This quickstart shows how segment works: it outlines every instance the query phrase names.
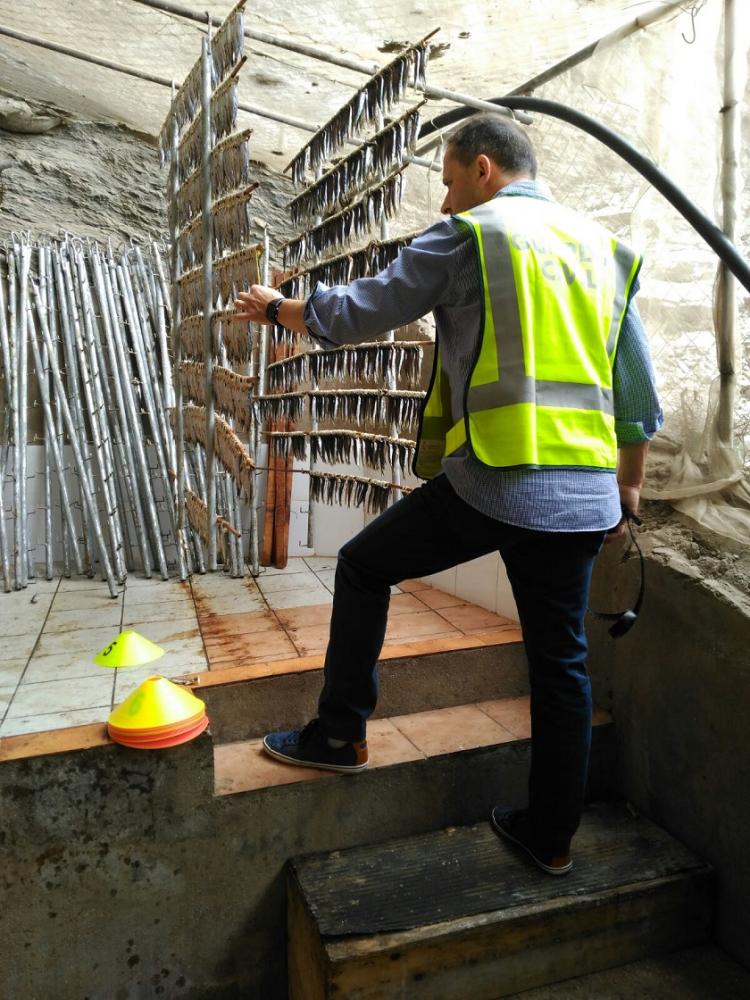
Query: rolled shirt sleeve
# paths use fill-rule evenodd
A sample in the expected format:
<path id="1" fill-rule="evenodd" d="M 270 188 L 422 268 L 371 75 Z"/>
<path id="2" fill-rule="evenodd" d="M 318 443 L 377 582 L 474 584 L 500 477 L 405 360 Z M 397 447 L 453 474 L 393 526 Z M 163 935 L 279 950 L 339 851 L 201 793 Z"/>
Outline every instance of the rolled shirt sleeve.
<path id="1" fill-rule="evenodd" d="M 449 301 L 454 270 L 452 263 L 457 247 L 462 243 L 455 226 L 449 219 L 433 226 L 418 237 L 386 268 L 373 277 L 357 279 L 348 285 L 327 286 L 319 281 L 305 303 L 304 321 L 312 336 L 325 347 L 362 343 L 406 325 L 425 315 L 442 302 Z"/>
<path id="2" fill-rule="evenodd" d="M 633 299 L 631 299 L 621 328 L 613 372 L 613 380 L 615 427 L 618 447 L 650 440 L 663 424 L 663 415 L 657 394 L 654 370 L 647 336 Z"/>

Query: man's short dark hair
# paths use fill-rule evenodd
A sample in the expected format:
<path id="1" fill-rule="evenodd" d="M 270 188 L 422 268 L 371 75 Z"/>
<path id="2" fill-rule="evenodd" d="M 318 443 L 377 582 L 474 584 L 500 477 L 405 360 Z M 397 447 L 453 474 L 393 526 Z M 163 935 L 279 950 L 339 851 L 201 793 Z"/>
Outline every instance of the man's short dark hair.
<path id="1" fill-rule="evenodd" d="M 448 134 L 447 141 L 451 154 L 465 166 L 482 154 L 487 155 L 508 174 L 526 174 L 534 178 L 537 172 L 537 161 L 532 145 L 526 132 L 512 120 L 504 116 L 487 113 L 473 116 Z"/>

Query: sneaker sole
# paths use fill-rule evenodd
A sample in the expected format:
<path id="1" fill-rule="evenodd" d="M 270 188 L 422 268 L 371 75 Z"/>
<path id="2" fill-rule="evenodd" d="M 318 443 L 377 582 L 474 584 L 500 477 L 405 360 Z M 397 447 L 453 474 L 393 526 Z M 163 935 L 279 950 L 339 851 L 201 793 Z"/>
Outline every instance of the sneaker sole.
<path id="1" fill-rule="evenodd" d="M 303 767 L 327 770 L 342 773 L 354 773 L 362 771 L 368 768 L 369 761 L 358 765 L 338 765 L 305 761 L 284 754 L 271 748 L 264 739 L 263 742 L 263 747 L 266 753 L 272 757 L 285 763 Z"/>
<path id="2" fill-rule="evenodd" d="M 554 876 L 558 876 L 567 874 L 573 869 L 573 861 L 569 862 L 566 866 L 555 868 L 547 865 L 538 858 L 527 845 L 513 836 L 495 821 L 494 813 L 490 813 L 491 824 L 497 833 L 510 842 L 523 849 L 527 855 L 531 858 L 538 867 L 546 873 Z"/>

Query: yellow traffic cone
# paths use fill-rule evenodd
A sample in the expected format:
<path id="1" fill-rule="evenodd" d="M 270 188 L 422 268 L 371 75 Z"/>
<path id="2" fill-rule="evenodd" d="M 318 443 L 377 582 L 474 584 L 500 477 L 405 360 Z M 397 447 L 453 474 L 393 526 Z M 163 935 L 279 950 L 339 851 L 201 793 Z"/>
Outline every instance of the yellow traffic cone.
<path id="1" fill-rule="evenodd" d="M 164 655 L 164 650 L 134 630 L 125 630 L 120 633 L 94 657 L 94 663 L 102 667 L 118 668 L 142 665 L 153 661 Z"/>
<path id="2" fill-rule="evenodd" d="M 204 731 L 208 724 L 204 702 L 188 690 L 160 676 L 156 675 L 147 679 L 119 706 L 112 712 L 108 720 L 108 731 L 113 740 L 128 746 L 146 749 L 173 746 L 192 739 Z"/>

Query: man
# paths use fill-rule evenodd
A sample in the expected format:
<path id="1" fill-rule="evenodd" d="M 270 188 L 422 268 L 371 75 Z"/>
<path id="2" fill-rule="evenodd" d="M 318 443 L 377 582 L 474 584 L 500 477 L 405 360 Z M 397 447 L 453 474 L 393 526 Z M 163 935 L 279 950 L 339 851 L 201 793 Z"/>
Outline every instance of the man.
<path id="1" fill-rule="evenodd" d="M 648 443 L 661 421 L 647 341 L 633 302 L 641 260 L 598 225 L 555 203 L 536 181 L 536 158 L 525 132 L 504 117 L 485 114 L 471 118 L 449 136 L 442 174 L 447 191 L 441 210 L 451 217 L 427 229 L 381 274 L 329 289 L 319 283 L 306 301 L 280 299 L 276 291 L 255 285 L 235 302 L 241 317 L 256 322 L 278 321 L 290 329 L 309 333 L 326 347 L 363 342 L 433 311 L 437 332 L 436 363 L 421 423 L 414 471 L 428 482 L 394 505 L 342 547 L 338 559 L 330 634 L 318 717 L 300 731 L 267 735 L 266 752 L 285 762 L 352 772 L 367 767 L 366 722 L 378 699 L 376 664 L 384 638 L 391 584 L 437 572 L 497 549 L 503 557 L 518 609 L 530 670 L 532 746 L 528 809 L 512 811 L 497 805 L 490 814 L 494 829 L 523 848 L 550 875 L 571 870 L 570 845 L 582 812 L 591 734 L 591 690 L 585 664 L 587 648 L 584 625 L 593 562 L 603 542 L 624 532 L 624 514 L 637 512 Z"/>

